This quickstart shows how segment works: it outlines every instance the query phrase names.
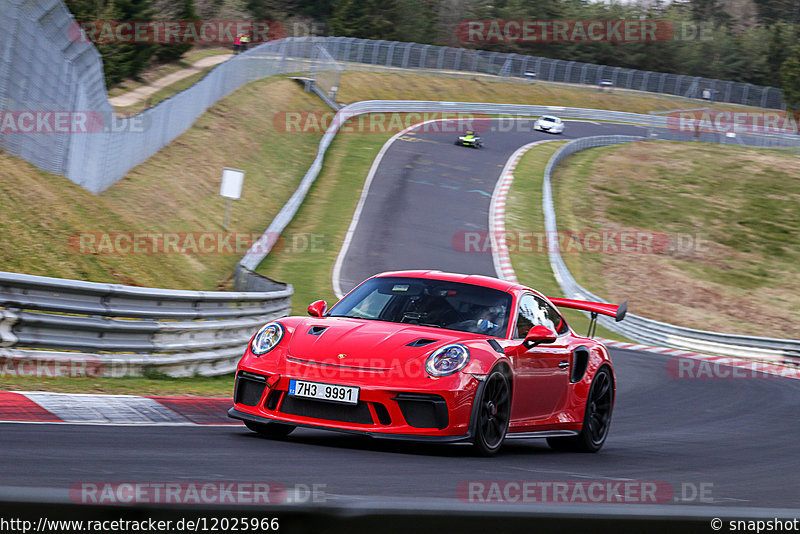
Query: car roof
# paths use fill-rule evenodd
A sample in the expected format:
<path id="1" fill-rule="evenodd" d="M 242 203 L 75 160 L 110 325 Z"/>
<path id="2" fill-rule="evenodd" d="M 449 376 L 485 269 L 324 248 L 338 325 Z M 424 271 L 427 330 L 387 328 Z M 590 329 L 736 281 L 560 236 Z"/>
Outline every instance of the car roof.
<path id="1" fill-rule="evenodd" d="M 451 273 L 435 270 L 407 270 L 403 271 L 395 271 L 380 273 L 373 277 L 404 277 L 457 282 L 486 287 L 503 291 L 510 292 L 530 289 L 515 282 L 506 281 L 491 277 L 482 275 L 474 275 Z"/>

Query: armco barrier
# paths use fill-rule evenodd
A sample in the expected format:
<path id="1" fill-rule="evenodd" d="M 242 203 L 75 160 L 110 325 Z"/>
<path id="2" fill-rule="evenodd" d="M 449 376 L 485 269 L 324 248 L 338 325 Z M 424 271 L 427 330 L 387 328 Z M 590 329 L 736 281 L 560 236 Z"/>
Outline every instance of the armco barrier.
<path id="1" fill-rule="evenodd" d="M 660 115 L 648 115 L 616 111 L 552 106 L 486 103 L 397 100 L 375 100 L 354 103 L 339 110 L 320 141 L 316 158 L 305 174 L 297 189 L 258 241 L 254 243 L 237 266 L 236 281 L 244 280 L 243 272 L 254 271 L 268 254 L 281 233 L 290 222 L 300 207 L 308 191 L 321 171 L 324 156 L 339 129 L 348 119 L 370 113 L 436 113 L 443 117 L 447 114 L 469 116 L 494 116 L 533 117 L 545 114 L 557 114 L 562 117 L 587 120 L 628 123 L 666 131 L 667 118 Z M 800 147 L 800 137 L 789 135 L 746 135 L 736 138 L 746 140 L 749 145 L 771 147 Z M 731 142 L 724 134 L 716 134 L 703 139 L 718 142 Z M 236 289 L 243 289 L 244 285 L 235 285 Z"/>
<path id="2" fill-rule="evenodd" d="M 246 280 L 246 273 L 252 273 L 269 253 L 277 238 L 293 218 L 311 186 L 319 174 L 325 153 L 339 129 L 348 119 L 362 114 L 383 112 L 458 114 L 526 117 L 552 113 L 576 119 L 623 122 L 662 130 L 666 125 L 666 117 L 604 110 L 547 106 L 530 106 L 510 104 L 424 101 L 363 101 L 346 106 L 339 111 L 320 142 L 317 155 L 298 188 L 261 237 L 245 255 L 236 267 L 236 282 Z M 676 326 L 629 314 L 624 322 L 616 323 L 604 317 L 600 319 L 601 324 L 639 342 L 732 356 L 786 361 L 791 363 L 800 359 L 800 341 L 752 337 L 703 331 Z M 555 166 L 572 153 L 583 149 L 646 139 L 635 136 L 599 136 L 574 140 L 558 150 L 547 164 L 543 186 L 543 204 L 546 233 L 552 238 L 557 230 L 550 186 L 551 173 Z M 566 297 L 603 301 L 576 283 L 561 257 L 556 244 L 550 247 L 550 260 L 555 276 Z M 796 135 L 740 135 L 737 139 L 753 146 L 797 147 L 800 141 Z M 718 142 L 731 141 L 723 133 L 707 139 Z M 236 289 L 243 289 L 245 285 L 237 285 Z"/>
<path id="3" fill-rule="evenodd" d="M 4 272 L 0 272 L 0 375 L 81 376 L 140 376 L 152 370 L 172 376 L 217 375 L 232 372 L 250 337 L 263 323 L 288 314 L 293 287 L 261 277 L 263 291 L 252 292 L 190 291 L 160 289 L 68 280 Z"/>
<path id="4" fill-rule="evenodd" d="M 609 318 L 601 317 L 599 322 L 607 328 L 639 342 L 727 356 L 775 360 L 786 363 L 800 363 L 800 340 L 778 339 L 728 334 L 694 329 L 668 324 L 628 313 L 625 320 L 618 323 Z M 559 249 L 556 220 L 551 187 L 552 173 L 556 166 L 569 156 L 581 150 L 629 142 L 642 141 L 643 137 L 623 136 L 597 136 L 574 140 L 561 147 L 549 160 L 545 170 L 543 184 L 543 207 L 550 263 L 556 279 L 566 298 L 606 302 L 578 284 L 566 266 Z"/>

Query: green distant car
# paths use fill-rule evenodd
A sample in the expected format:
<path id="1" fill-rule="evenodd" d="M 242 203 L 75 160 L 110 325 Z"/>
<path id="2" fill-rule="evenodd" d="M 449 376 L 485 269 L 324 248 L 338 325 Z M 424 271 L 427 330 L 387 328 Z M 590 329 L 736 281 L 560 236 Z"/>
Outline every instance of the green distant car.
<path id="1" fill-rule="evenodd" d="M 474 148 L 478 148 L 482 147 L 482 142 L 480 137 L 476 135 L 474 131 L 468 131 L 463 135 L 458 137 L 454 144 L 461 146 L 466 146 Z"/>

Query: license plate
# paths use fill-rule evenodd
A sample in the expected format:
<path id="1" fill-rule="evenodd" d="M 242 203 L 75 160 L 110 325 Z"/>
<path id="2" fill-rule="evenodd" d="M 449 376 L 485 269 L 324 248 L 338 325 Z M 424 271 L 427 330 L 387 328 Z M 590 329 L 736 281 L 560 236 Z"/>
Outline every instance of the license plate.
<path id="1" fill-rule="evenodd" d="M 359 387 L 310 382 L 292 379 L 290 381 L 288 394 L 292 396 L 356 405 L 358 403 L 359 391 Z"/>

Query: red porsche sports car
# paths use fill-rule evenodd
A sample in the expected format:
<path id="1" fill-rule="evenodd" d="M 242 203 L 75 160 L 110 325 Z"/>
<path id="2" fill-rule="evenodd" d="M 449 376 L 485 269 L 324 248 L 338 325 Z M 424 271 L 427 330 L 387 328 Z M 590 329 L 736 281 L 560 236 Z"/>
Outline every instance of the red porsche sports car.
<path id="1" fill-rule="evenodd" d="M 557 306 L 577 309 L 623 319 L 626 306 L 545 297 L 529 287 L 484 276 L 452 274 L 435 271 L 386 272 L 364 281 L 328 311 L 323 300 L 308 306 L 309 317 L 287 317 L 264 325 L 252 338 L 238 366 L 231 417 L 242 420 L 253 431 L 272 438 L 283 438 L 299 426 L 363 434 L 378 438 L 408 439 L 438 442 L 471 442 L 480 454 L 493 455 L 506 439 L 542 437 L 555 449 L 595 452 L 601 448 L 608 435 L 615 395 L 615 375 L 607 349 L 596 340 L 576 334 L 559 313 Z"/>

